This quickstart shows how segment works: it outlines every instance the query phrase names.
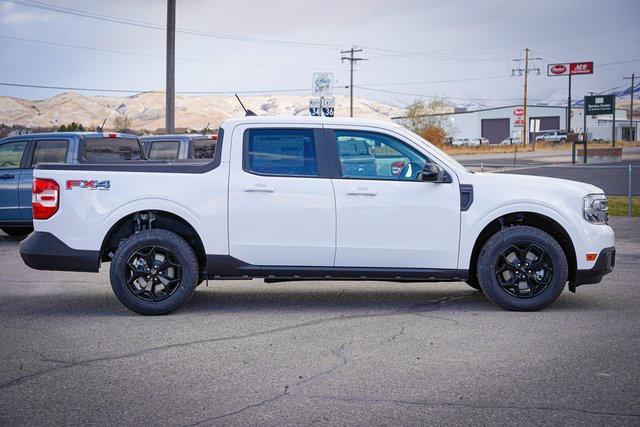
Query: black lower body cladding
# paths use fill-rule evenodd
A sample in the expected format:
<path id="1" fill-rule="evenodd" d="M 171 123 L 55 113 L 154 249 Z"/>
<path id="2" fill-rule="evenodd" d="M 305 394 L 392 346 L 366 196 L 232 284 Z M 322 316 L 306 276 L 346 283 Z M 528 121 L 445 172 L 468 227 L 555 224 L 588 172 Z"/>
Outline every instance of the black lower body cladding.
<path id="1" fill-rule="evenodd" d="M 99 251 L 83 250 L 72 249 L 52 234 L 47 232 L 41 232 L 35 231 L 20 243 L 20 253 L 23 260 L 29 267 L 39 270 L 69 271 L 90 272 L 98 272 L 100 264 L 99 259 Z"/>

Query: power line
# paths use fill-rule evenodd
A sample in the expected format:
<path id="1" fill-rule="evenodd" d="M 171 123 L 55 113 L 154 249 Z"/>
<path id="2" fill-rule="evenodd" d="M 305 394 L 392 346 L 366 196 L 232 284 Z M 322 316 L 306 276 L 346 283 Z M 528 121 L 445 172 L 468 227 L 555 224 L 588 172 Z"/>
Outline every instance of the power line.
<path id="1" fill-rule="evenodd" d="M 124 89 L 102 88 L 74 87 L 64 86 L 42 85 L 7 82 L 0 82 L 0 86 L 18 87 L 44 89 L 69 90 L 83 92 L 100 92 L 123 93 L 139 93 L 162 92 L 158 90 L 138 89 Z M 241 94 L 260 94 L 283 93 L 310 92 L 308 87 L 303 89 L 271 89 L 249 90 L 232 90 L 226 91 L 216 90 L 194 91 L 175 91 L 179 94 L 194 95 L 222 95 L 238 93 Z"/>
<path id="2" fill-rule="evenodd" d="M 476 81 L 501 79 L 510 78 L 509 76 L 487 76 L 485 77 L 477 77 L 457 79 L 442 80 L 422 81 L 407 82 L 387 83 L 367 83 L 367 86 L 378 86 L 376 87 L 385 86 L 392 86 L 409 85 L 432 84 L 452 83 L 459 82 Z"/>
<path id="3" fill-rule="evenodd" d="M 61 47 L 100 52 L 112 53 L 126 55 L 147 57 L 164 59 L 166 55 L 155 54 L 139 51 L 133 51 L 94 47 L 35 39 L 16 37 L 3 34 L 0 34 L 0 38 L 11 40 Z M 193 62 L 230 65 L 280 69 L 317 70 L 318 67 L 311 67 L 287 65 L 277 65 L 253 63 L 215 60 L 209 60 L 200 58 L 180 57 L 176 56 L 177 61 Z"/>
<path id="4" fill-rule="evenodd" d="M 159 24 L 91 12 L 60 6 L 28 0 L 0 0 L 2 1 L 28 7 L 87 18 L 108 22 L 144 28 L 165 31 L 166 27 Z M 340 47 L 338 45 L 323 43 L 302 42 L 264 38 L 233 34 L 224 33 L 210 32 L 182 27 L 177 27 L 175 32 L 179 33 L 214 38 L 245 42 L 251 42 L 275 45 L 283 45 L 293 47 L 306 47 L 334 49 Z"/>

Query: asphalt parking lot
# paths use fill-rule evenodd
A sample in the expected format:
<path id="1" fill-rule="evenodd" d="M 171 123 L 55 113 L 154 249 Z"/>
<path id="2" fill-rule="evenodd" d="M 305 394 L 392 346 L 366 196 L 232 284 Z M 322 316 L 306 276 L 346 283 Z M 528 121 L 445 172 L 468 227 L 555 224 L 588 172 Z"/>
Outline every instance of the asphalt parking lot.
<path id="1" fill-rule="evenodd" d="M 583 286 L 576 295 L 566 291 L 552 307 L 537 313 L 504 312 L 463 283 L 437 284 L 393 284 L 378 282 L 316 282 L 265 284 L 261 281 L 239 282 L 209 282 L 209 287 L 199 287 L 189 305 L 167 317 L 143 317 L 124 310 L 110 290 L 107 268 L 99 274 L 37 272 L 23 265 L 18 254 L 18 241 L 0 233 L 0 425 L 123 424 L 217 425 L 222 424 L 327 424 L 331 425 L 430 424 L 640 424 L 640 222 L 636 219 L 619 218 L 611 220 L 617 234 L 617 269 L 599 285 Z"/>

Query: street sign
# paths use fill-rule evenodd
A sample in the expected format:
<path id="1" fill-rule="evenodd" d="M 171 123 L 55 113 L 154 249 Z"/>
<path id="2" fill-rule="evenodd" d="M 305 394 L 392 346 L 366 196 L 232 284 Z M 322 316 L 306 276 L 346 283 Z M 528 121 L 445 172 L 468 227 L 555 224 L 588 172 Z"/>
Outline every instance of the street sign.
<path id="1" fill-rule="evenodd" d="M 312 98 L 309 102 L 309 111 L 311 116 L 321 116 L 321 101 L 320 99 Z"/>
<path id="2" fill-rule="evenodd" d="M 312 90 L 312 95 L 317 96 L 326 97 L 332 96 L 333 88 L 333 73 L 313 73 Z"/>
<path id="3" fill-rule="evenodd" d="M 321 98 L 321 102 L 322 112 L 324 116 L 329 117 L 334 117 L 335 99 L 334 97 L 329 97 L 327 98 Z"/>
<path id="4" fill-rule="evenodd" d="M 577 62 L 575 63 L 566 63 L 548 64 L 547 72 L 548 76 L 561 76 L 576 75 L 593 74 L 593 68 L 594 70 L 593 62 Z"/>
<path id="5" fill-rule="evenodd" d="M 585 96 L 584 100 L 585 106 L 585 115 L 603 115 L 614 114 L 615 104 L 615 95 L 597 95 L 593 96 Z"/>

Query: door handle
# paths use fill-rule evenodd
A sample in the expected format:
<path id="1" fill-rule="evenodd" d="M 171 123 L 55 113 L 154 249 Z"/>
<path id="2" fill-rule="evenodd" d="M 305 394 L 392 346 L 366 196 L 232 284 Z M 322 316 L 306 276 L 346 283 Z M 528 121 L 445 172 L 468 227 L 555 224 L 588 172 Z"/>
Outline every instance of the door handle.
<path id="1" fill-rule="evenodd" d="M 376 196 L 377 194 L 376 190 L 375 190 L 368 188 L 363 187 L 359 187 L 357 188 L 351 189 L 347 189 L 346 194 L 349 195 L 359 195 L 372 196 Z"/>
<path id="2" fill-rule="evenodd" d="M 9 179 L 13 179 L 15 176 L 12 174 L 2 174 L 4 175 L 0 175 L 0 179 L 6 180 Z"/>
<path id="3" fill-rule="evenodd" d="M 275 190 L 273 186 L 265 184 L 256 184 L 249 186 L 245 186 L 242 191 L 249 192 L 254 192 L 271 193 L 275 192 Z"/>

